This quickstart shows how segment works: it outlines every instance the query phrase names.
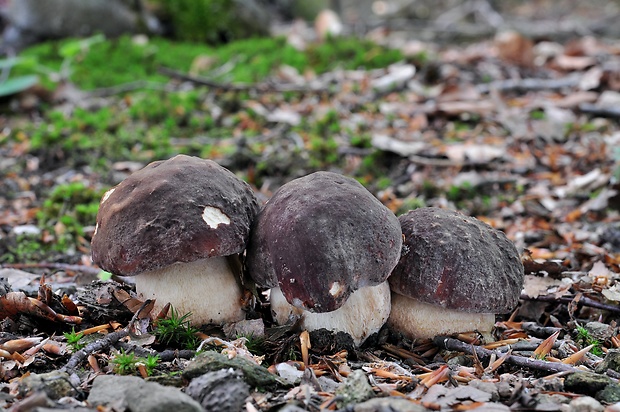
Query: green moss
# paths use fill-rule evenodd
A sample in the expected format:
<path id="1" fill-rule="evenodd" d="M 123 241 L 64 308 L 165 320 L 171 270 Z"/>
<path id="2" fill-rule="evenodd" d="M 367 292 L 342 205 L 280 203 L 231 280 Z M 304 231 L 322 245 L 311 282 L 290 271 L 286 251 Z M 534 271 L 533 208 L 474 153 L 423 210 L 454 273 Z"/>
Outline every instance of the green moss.
<path id="1" fill-rule="evenodd" d="M 84 232 L 84 227 L 94 224 L 100 200 L 105 190 L 96 190 L 80 182 L 64 184 L 55 187 L 44 202 L 37 215 L 38 225 L 48 232 L 54 239 L 51 245 L 52 250 L 61 251 L 74 250 L 81 245 L 87 245 L 88 241 L 83 238 Z"/>
<path id="2" fill-rule="evenodd" d="M 399 50 L 393 49 L 387 49 L 370 41 L 355 38 L 341 37 L 336 37 L 322 43 L 316 44 L 308 48 L 307 53 L 309 63 L 316 71 L 320 73 L 332 70 L 339 67 L 345 69 L 369 69 L 382 68 L 403 59 L 403 55 Z"/>
<path id="3" fill-rule="evenodd" d="M 159 5 L 162 18 L 170 22 L 176 39 L 187 41 L 206 42 L 212 44 L 216 44 L 247 37 L 257 32 L 260 28 L 247 22 L 240 24 L 237 20 L 235 10 L 235 2 L 231 0 L 152 0 L 152 2 Z"/>
<path id="4" fill-rule="evenodd" d="M 86 90 L 112 86 L 139 80 L 163 83 L 169 79 L 158 72 L 159 67 L 167 67 L 187 72 L 197 56 L 212 56 L 214 70 L 203 74 L 215 80 L 244 83 L 261 81 L 281 65 L 291 66 L 302 72 L 308 69 L 321 73 L 340 67 L 344 69 L 373 69 L 387 66 L 403 58 L 400 51 L 387 49 L 369 41 L 352 38 L 337 38 L 309 47 L 304 53 L 287 44 L 285 38 L 256 38 L 236 41 L 214 49 L 202 43 L 176 42 L 159 38 L 152 38 L 145 44 L 135 42 L 129 35 L 120 38 L 91 43 L 81 52 L 71 56 L 64 56 L 62 50 L 68 45 L 76 44 L 76 40 L 70 39 L 39 44 L 24 51 L 22 56 L 37 62 L 15 69 L 15 75 L 30 74 L 34 71 L 46 74 L 42 80 L 45 85 L 52 88 L 59 79 L 68 78 L 80 88 Z M 225 65 L 232 65 L 228 70 L 218 70 Z"/>

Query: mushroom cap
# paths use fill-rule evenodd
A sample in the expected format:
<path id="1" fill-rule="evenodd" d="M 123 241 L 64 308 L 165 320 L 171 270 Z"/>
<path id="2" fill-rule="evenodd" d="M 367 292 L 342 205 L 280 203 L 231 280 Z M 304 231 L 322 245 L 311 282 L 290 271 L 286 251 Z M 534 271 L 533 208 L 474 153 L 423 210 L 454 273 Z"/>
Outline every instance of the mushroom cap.
<path id="1" fill-rule="evenodd" d="M 404 236 L 403 255 L 389 278 L 390 285 L 393 291 L 402 295 L 449 309 L 456 309 L 465 312 L 492 313 L 505 313 L 510 311 L 517 305 L 524 280 L 524 269 L 517 249 L 504 233 L 475 218 L 453 211 L 430 207 L 416 209 L 399 217 Z"/>
<path id="2" fill-rule="evenodd" d="M 131 175 L 104 195 L 98 212 L 96 229 L 91 244 L 93 261 L 103 269 L 115 274 L 129 276 L 170 265 L 176 262 L 187 262 L 210 257 L 231 255 L 243 251 L 248 239 L 251 224 L 259 209 L 258 202 L 250 186 L 223 167 L 212 161 L 183 155 L 179 155 L 164 161 L 155 161 Z"/>
<path id="3" fill-rule="evenodd" d="M 352 292 L 362 287 L 378 285 L 386 280 L 399 258 L 402 244 L 402 237 L 398 220 L 391 211 L 354 179 L 330 172 L 317 172 L 284 184 L 268 202 L 255 220 L 248 247 L 246 263 L 250 274 L 258 284 L 264 287 L 280 287 L 285 299 L 294 306 L 315 312 L 330 312 L 342 306 Z"/>

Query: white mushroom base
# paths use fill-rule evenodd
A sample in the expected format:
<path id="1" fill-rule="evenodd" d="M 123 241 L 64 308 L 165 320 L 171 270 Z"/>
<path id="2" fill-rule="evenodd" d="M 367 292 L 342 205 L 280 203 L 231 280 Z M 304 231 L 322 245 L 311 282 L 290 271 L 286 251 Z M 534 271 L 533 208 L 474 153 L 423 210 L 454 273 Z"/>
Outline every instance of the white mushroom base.
<path id="1" fill-rule="evenodd" d="M 245 318 L 245 314 L 242 308 L 242 292 L 239 283 L 229 265 L 226 257 L 214 257 L 186 263 L 178 262 L 163 268 L 145 272 L 135 276 L 136 290 L 139 296 L 144 299 L 156 299 L 155 306 L 152 313 L 156 315 L 169 301 L 177 314 L 182 315 L 191 312 L 190 322 L 194 325 L 211 324 L 220 324 L 239 321 Z"/>
<path id="2" fill-rule="evenodd" d="M 391 294 L 387 281 L 378 285 L 361 288 L 350 295 L 348 300 L 338 310 L 322 313 L 315 313 L 295 307 L 287 302 L 279 287 L 272 288 L 270 294 L 271 309 L 276 322 L 281 325 L 286 323 L 292 317 L 301 317 L 300 325 L 303 329 L 311 331 L 323 328 L 336 332 L 341 331 L 348 333 L 353 339 L 355 345 L 359 346 L 372 334 L 378 332 L 385 323 L 390 313 Z"/>
<path id="3" fill-rule="evenodd" d="M 402 333 L 410 339 L 419 339 L 432 338 L 436 336 L 475 331 L 479 332 L 485 337 L 489 336 L 495 322 L 495 315 L 487 313 L 469 313 L 461 311 L 448 309 L 433 305 L 395 293 L 392 293 L 392 309 L 387 323 L 389 327 Z"/>

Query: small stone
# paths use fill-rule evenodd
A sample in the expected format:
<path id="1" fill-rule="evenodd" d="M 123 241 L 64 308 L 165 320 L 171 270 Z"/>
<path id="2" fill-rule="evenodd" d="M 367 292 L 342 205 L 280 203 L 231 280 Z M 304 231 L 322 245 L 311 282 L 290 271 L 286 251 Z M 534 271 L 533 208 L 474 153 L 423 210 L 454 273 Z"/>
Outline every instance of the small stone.
<path id="1" fill-rule="evenodd" d="M 353 403 L 357 403 L 365 401 L 373 397 L 374 393 L 372 388 L 369 383 L 366 374 L 361 370 L 356 370 L 349 374 L 343 385 L 336 391 L 336 395 L 340 395 L 343 399 L 338 404 L 339 409 L 347 405 Z"/>
<path id="2" fill-rule="evenodd" d="M 617 372 L 620 372 L 620 349 L 609 349 L 603 360 L 596 368 L 596 373 L 605 373 L 609 368 Z"/>
<path id="3" fill-rule="evenodd" d="M 292 385 L 297 384 L 301 381 L 304 372 L 300 370 L 296 367 L 286 362 L 282 362 L 275 365 L 276 370 L 279 376 L 288 382 Z"/>
<path id="4" fill-rule="evenodd" d="M 473 365 L 473 361 L 471 356 L 462 355 L 458 355 L 451 358 L 446 363 L 450 366 L 464 366 L 469 367 Z"/>
<path id="5" fill-rule="evenodd" d="M 512 396 L 517 379 L 514 375 L 508 374 L 502 374 L 500 377 L 500 382 L 497 383 L 498 392 L 500 396 L 500 398 L 504 399 L 509 398 Z"/>
<path id="6" fill-rule="evenodd" d="M 44 392 L 50 399 L 55 400 L 68 396 L 75 396 L 74 384 L 71 381 L 70 376 L 66 372 L 52 371 L 52 372 L 41 374 L 31 374 L 21 380 L 19 387 L 19 391 L 20 397 L 24 397 L 31 393 L 38 392 Z"/>
<path id="7" fill-rule="evenodd" d="M 183 373 L 183 379 L 190 380 L 208 372 L 232 368 L 242 372 L 245 380 L 251 387 L 262 389 L 272 389 L 279 386 L 289 386 L 288 382 L 285 381 L 279 377 L 272 374 L 265 368 L 252 362 L 249 360 L 239 356 L 229 359 L 226 355 L 213 351 L 206 351 L 195 357 L 186 367 Z"/>
<path id="8" fill-rule="evenodd" d="M 491 401 L 498 401 L 500 398 L 498 387 L 495 383 L 482 381 L 483 380 L 472 380 L 468 385 L 472 387 L 487 393 L 491 395 Z"/>
<path id="9" fill-rule="evenodd" d="M 604 409 L 600 402 L 589 396 L 585 396 L 576 398 L 571 401 L 568 406 L 567 412 L 602 412 Z"/>
<path id="10" fill-rule="evenodd" d="M 15 235 L 20 236 L 22 235 L 37 236 L 41 234 L 41 231 L 37 226 L 33 225 L 19 225 L 21 226 L 17 226 L 13 227 L 12 231 Z"/>
<path id="11" fill-rule="evenodd" d="M 616 384 L 608 384 L 603 390 L 599 391 L 596 395 L 596 399 L 601 402 L 605 404 L 611 404 L 620 402 L 620 385 Z"/>
<path id="12" fill-rule="evenodd" d="M 577 372 L 566 377 L 564 384 L 566 391 L 573 392 L 590 396 L 595 396 L 597 392 L 601 391 L 608 385 L 613 382 L 612 379 L 606 376 L 587 372 Z"/>
<path id="13" fill-rule="evenodd" d="M 592 337 L 598 340 L 605 340 L 610 338 L 616 334 L 616 329 L 608 324 L 594 321 L 586 323 L 584 327 L 589 333 Z"/>
<path id="14" fill-rule="evenodd" d="M 548 394 L 540 393 L 535 396 L 536 404 L 535 410 L 544 411 L 558 411 L 562 410 L 562 405 L 567 404 L 572 400 L 569 397 L 557 394 Z"/>
<path id="15" fill-rule="evenodd" d="M 224 325 L 223 328 L 225 335 L 229 338 L 236 338 L 242 336 L 256 338 L 264 337 L 265 333 L 265 328 L 264 323 L 262 319 L 254 319 L 250 320 L 242 320 L 238 322 L 229 323 Z"/>
<path id="16" fill-rule="evenodd" d="M 306 409 L 300 407 L 292 403 L 288 403 L 290 404 L 287 404 L 278 411 L 280 412 L 306 412 Z"/>
<path id="17" fill-rule="evenodd" d="M 425 412 L 429 410 L 421 405 L 400 397 L 386 397 L 384 398 L 375 398 L 359 403 L 353 407 L 353 412 L 367 412 L 388 411 L 411 412 Z"/>
<path id="18" fill-rule="evenodd" d="M 201 405 L 177 388 L 173 388 L 145 381 L 141 378 L 134 376 L 101 375 L 96 377 L 87 400 L 91 406 L 107 406 L 114 410 L 125 411 L 132 411 L 167 412 L 171 411 L 178 412 L 203 412 Z"/>
<path id="19" fill-rule="evenodd" d="M 499 403 L 494 403 L 486 402 L 488 403 L 483 403 L 479 406 L 473 409 L 469 409 L 472 411 L 479 412 L 511 412 L 511 408 L 507 406 Z"/>
<path id="20" fill-rule="evenodd" d="M 245 400 L 249 395 L 249 385 L 242 380 L 242 372 L 230 368 L 207 373 L 196 378 L 191 381 L 186 390 L 187 394 L 200 403 L 206 412 L 213 412 L 224 411 L 237 412 L 242 410 Z"/>

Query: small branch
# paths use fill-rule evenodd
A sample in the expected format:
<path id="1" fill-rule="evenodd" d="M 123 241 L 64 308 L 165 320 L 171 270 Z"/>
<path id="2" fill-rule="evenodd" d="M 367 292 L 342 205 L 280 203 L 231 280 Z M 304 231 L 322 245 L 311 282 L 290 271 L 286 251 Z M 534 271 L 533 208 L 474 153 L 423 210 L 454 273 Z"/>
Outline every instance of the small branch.
<path id="1" fill-rule="evenodd" d="M 505 362 L 522 367 L 526 367 L 530 369 L 534 369 L 550 373 L 571 372 L 583 372 L 583 370 L 568 364 L 557 362 L 551 362 L 515 355 L 508 355 Z M 465 352 L 471 355 L 475 351 L 477 356 L 482 359 L 486 359 L 492 355 L 502 356 L 501 353 L 465 343 L 456 339 L 440 336 L 433 340 L 436 345 L 442 349 L 453 351 Z"/>
<path id="2" fill-rule="evenodd" d="M 143 80 L 137 80 L 139 81 L 130 82 L 118 85 L 86 91 L 85 94 L 90 97 L 106 97 L 124 93 L 142 89 L 149 90 L 153 90 L 169 92 L 173 92 L 175 90 L 166 84 Z"/>
<path id="3" fill-rule="evenodd" d="M 528 91 L 555 90 L 576 87 L 579 83 L 581 77 L 573 75 L 563 78 L 555 79 L 538 79 L 534 78 L 522 79 L 511 79 L 495 81 L 487 84 L 481 84 L 477 85 L 478 91 L 482 93 L 488 93 L 493 90 L 505 92 L 508 91 Z"/>
<path id="4" fill-rule="evenodd" d="M 91 353 L 107 349 L 129 334 L 126 328 L 112 333 L 105 336 L 101 339 L 91 343 L 73 354 L 65 366 L 60 369 L 61 371 L 65 371 L 70 374 L 74 372 L 75 370 Z"/>
<path id="5" fill-rule="evenodd" d="M 124 342 L 120 342 L 116 345 L 126 351 L 131 351 L 140 357 L 155 356 L 159 356 L 159 359 L 163 362 L 167 362 L 171 361 L 175 359 L 191 359 L 196 355 L 196 351 L 187 349 L 185 350 L 176 350 L 168 349 L 160 352 L 155 350 L 136 345 L 131 343 Z"/>
<path id="6" fill-rule="evenodd" d="M 548 337 L 552 335 L 558 331 L 562 331 L 562 328 L 547 326 L 542 326 L 534 322 L 523 322 L 521 326 L 522 329 L 530 334 L 540 338 L 544 338 Z"/>
<path id="7" fill-rule="evenodd" d="M 582 113 L 591 115 L 596 116 L 611 118 L 617 119 L 620 118 L 620 108 L 616 107 L 600 107 L 596 105 L 592 104 L 582 103 L 584 104 L 579 105 L 579 109 Z"/>
<path id="8" fill-rule="evenodd" d="M 205 86 L 216 89 L 226 91 L 246 91 L 269 92 L 276 92 L 280 93 L 285 92 L 297 92 L 301 93 L 312 92 L 316 93 L 327 92 L 327 89 L 292 85 L 276 85 L 271 83 L 241 84 L 221 83 L 203 77 L 193 76 L 183 72 L 164 67 L 160 67 L 157 71 L 170 77 L 186 81 L 199 85 Z"/>
<path id="9" fill-rule="evenodd" d="M 620 314 L 620 306 L 616 305 L 606 304 L 584 296 L 580 298 L 578 304 L 585 306 L 609 311 L 615 313 Z M 539 296 L 534 298 L 524 294 L 522 294 L 520 298 L 521 300 L 534 301 L 539 301 L 553 303 L 569 303 L 573 301 L 574 297 L 572 296 L 568 296 L 556 297 L 552 295 Z"/>

